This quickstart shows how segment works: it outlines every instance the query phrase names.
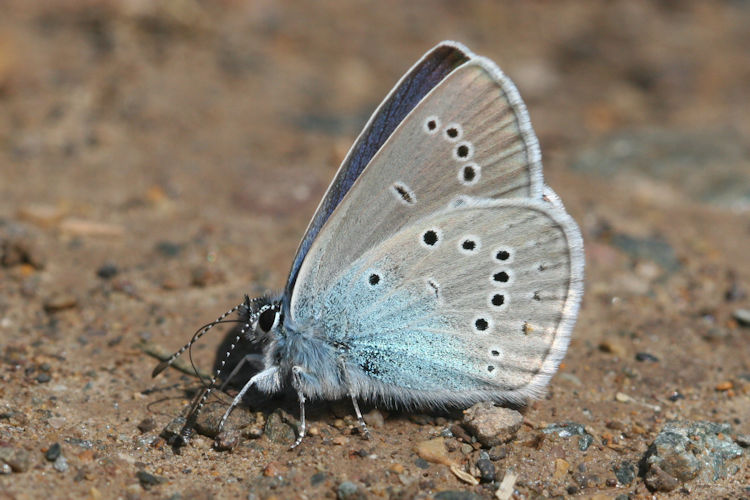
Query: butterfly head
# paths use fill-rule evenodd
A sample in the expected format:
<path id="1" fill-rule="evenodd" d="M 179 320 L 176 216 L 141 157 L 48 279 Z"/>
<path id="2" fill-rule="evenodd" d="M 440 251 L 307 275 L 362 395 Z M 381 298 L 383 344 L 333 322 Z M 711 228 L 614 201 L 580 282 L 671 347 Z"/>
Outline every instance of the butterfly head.
<path id="1" fill-rule="evenodd" d="M 282 319 L 281 301 L 274 297 L 265 296 L 252 299 L 246 296 L 240 311 L 240 316 L 245 323 L 245 334 L 255 341 L 267 341 L 273 339 L 280 330 Z"/>

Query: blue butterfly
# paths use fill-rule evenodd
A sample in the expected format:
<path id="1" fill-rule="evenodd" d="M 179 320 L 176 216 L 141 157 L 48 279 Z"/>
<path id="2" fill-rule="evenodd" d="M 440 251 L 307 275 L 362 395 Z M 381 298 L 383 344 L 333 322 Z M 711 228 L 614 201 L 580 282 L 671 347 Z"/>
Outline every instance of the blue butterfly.
<path id="1" fill-rule="evenodd" d="M 491 60 L 476 55 L 459 43 L 446 41 L 429 51 L 402 78 L 374 113 L 350 150 L 318 208 L 299 246 L 283 293 L 272 297 L 248 298 L 199 332 L 193 340 L 154 370 L 156 376 L 209 329 L 236 311 L 245 322 L 226 357 L 244 336 L 261 347 L 263 368 L 246 383 L 224 415 L 221 426 L 251 387 L 271 395 L 290 385 L 299 396 L 300 424 L 296 447 L 305 435 L 305 401 L 350 397 L 362 430 L 368 436 L 357 400 L 373 400 L 400 407 L 468 406 L 482 400 L 519 403 L 540 395 L 565 354 L 583 292 L 584 255 L 581 234 L 556 194 L 543 181 L 540 149 L 525 107 L 514 85 Z M 193 422 L 227 363 L 223 360 L 205 393 L 197 399 L 182 433 L 186 440 Z"/>

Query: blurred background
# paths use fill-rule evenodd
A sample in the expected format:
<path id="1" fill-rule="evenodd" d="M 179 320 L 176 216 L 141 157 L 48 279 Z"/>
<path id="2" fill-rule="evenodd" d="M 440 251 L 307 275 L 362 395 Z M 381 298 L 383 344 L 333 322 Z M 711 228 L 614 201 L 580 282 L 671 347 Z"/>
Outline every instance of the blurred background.
<path id="1" fill-rule="evenodd" d="M 136 343 L 175 349 L 197 328 L 249 294 L 282 288 L 298 242 L 330 179 L 366 120 L 397 80 L 426 51 L 442 39 L 454 39 L 495 61 L 520 89 L 541 143 L 547 182 L 559 193 L 585 235 L 587 258 L 587 292 L 567 361 L 552 384 L 549 398 L 530 409 L 531 420 L 571 419 L 595 426 L 606 420 L 638 421 L 646 431 L 633 445 L 628 459 L 635 463 L 662 419 L 647 406 L 623 407 L 613 396 L 620 391 L 669 409 L 666 417 L 727 419 L 749 433 L 747 334 L 750 231 L 750 3 L 742 1 L 619 1 L 387 2 L 190 0 L 54 1 L 2 0 L 0 20 L 0 347 L 4 362 L 0 404 L 21 413 L 38 435 L 15 434 L 0 426 L 0 440 L 37 453 L 52 442 L 69 438 L 103 440 L 104 456 L 134 448 L 135 423 L 151 414 L 140 392 L 154 383 L 147 377 L 153 362 Z M 113 492 L 135 480 L 131 472 L 108 486 L 104 476 L 94 471 L 81 491 Z M 196 349 L 198 363 L 210 368 L 217 338 Z M 581 492 L 607 488 L 608 457 L 598 482 L 576 483 Z M 20 487 L 42 488 L 29 472 Z M 69 460 L 78 471 L 87 464 L 81 457 Z M 411 447 L 397 441 L 392 448 L 408 454 Z M 549 491 L 568 491 L 565 478 Z M 180 412 L 178 402 L 157 417 Z M 441 486 L 456 478 L 437 476 Z M 225 467 L 243 467 L 227 457 Z M 134 466 L 117 462 L 117 472 Z"/>

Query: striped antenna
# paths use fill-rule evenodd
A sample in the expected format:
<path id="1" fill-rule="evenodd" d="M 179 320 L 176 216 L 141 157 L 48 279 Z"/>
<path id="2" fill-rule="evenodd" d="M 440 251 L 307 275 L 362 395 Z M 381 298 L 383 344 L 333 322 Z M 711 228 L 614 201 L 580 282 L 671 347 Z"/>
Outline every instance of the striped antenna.
<path id="1" fill-rule="evenodd" d="M 209 384 L 204 390 L 191 409 L 180 432 L 180 437 L 183 443 L 187 443 L 189 439 L 196 421 L 206 401 L 216 386 L 216 382 L 220 377 L 228 359 L 238 344 L 240 340 L 257 320 L 261 313 L 262 313 L 273 306 L 268 304 L 263 306 L 257 311 L 251 314 L 248 319 L 243 325 L 228 349 L 211 379 Z M 247 295 L 244 303 L 239 306 L 245 306 L 249 312 L 253 304 L 262 298 L 251 301 Z"/>
<path id="2" fill-rule="evenodd" d="M 261 298 L 256 298 L 251 301 L 248 296 L 244 296 L 246 300 L 224 313 L 215 320 L 202 328 L 193 336 L 189 342 L 169 357 L 167 360 L 163 361 L 156 366 L 152 372 L 152 377 L 156 377 L 167 368 L 173 364 L 175 360 L 179 357 L 212 328 L 223 321 L 228 316 L 239 310 L 243 306 L 248 308 L 250 311 L 250 306 Z"/>

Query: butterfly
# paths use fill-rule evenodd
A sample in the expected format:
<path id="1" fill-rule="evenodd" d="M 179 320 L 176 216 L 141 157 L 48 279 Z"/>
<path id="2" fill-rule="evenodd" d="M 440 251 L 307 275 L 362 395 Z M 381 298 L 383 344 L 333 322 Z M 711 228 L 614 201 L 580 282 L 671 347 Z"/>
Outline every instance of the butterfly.
<path id="1" fill-rule="evenodd" d="M 350 398 L 364 435 L 368 436 L 357 400 L 378 401 L 397 407 L 465 407 L 480 401 L 521 403 L 540 396 L 565 354 L 583 293 L 584 254 L 581 233 L 559 198 L 543 181 L 540 149 L 525 106 L 515 86 L 491 60 L 476 55 L 460 43 L 444 41 L 428 52 L 405 74 L 373 114 L 345 158 L 312 219 L 298 249 L 282 294 L 245 300 L 199 331 L 188 344 L 154 369 L 155 377 L 212 327 L 237 311 L 243 324 L 206 390 L 196 400 L 181 434 L 186 442 L 196 417 L 219 378 L 225 377 L 226 359 L 242 338 L 252 341 L 262 352 L 262 369 L 248 380 L 224 414 L 221 426 L 251 387 L 270 395 L 290 386 L 298 396 L 300 407 L 299 445 L 305 434 L 305 401 Z"/>

